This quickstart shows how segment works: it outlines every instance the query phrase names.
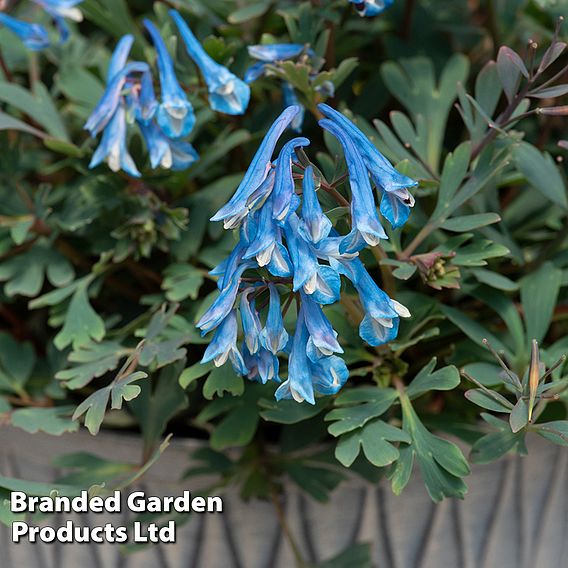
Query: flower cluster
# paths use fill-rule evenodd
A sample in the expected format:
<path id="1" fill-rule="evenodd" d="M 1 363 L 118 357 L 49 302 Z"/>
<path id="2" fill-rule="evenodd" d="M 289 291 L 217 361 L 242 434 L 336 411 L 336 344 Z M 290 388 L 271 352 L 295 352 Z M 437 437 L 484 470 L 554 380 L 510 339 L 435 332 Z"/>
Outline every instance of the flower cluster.
<path id="1" fill-rule="evenodd" d="M 29 49 L 35 51 L 39 51 L 49 47 L 51 43 L 47 29 L 43 25 L 24 21 L 0 12 L 0 23 L 16 35 L 24 44 Z M 33 0 L 31 1 L 43 9 L 53 21 L 59 33 L 60 39 L 60 43 L 64 43 L 68 39 L 69 31 L 65 18 L 78 22 L 82 21 L 83 15 L 77 6 L 84 0 Z"/>
<path id="2" fill-rule="evenodd" d="M 127 123 L 136 123 L 142 134 L 148 150 L 152 168 L 162 167 L 166 169 L 179 170 L 185 169 L 198 159 L 198 154 L 190 143 L 184 140 L 195 126 L 195 116 L 193 107 L 176 76 L 174 63 L 158 30 L 152 22 L 146 19 L 144 25 L 156 50 L 160 89 L 160 101 L 156 97 L 152 72 L 148 64 L 139 61 L 127 62 L 135 38 L 128 34 L 120 40 L 113 54 L 107 74 L 107 86 L 103 96 L 87 121 L 85 127 L 93 137 L 103 131 L 101 143 L 91 159 L 90 168 L 95 167 L 106 160 L 111 170 L 116 171 L 121 169 L 133 176 L 140 177 L 139 172 L 126 147 Z M 226 68 L 213 60 L 205 51 L 177 11 L 170 9 L 170 14 L 177 26 L 188 54 L 200 70 L 208 89 L 209 105 L 213 110 L 232 115 L 243 114 L 247 108 L 250 96 L 250 87 Z"/>
<path id="3" fill-rule="evenodd" d="M 203 335 L 216 330 L 201 362 L 213 361 L 217 367 L 230 360 L 236 372 L 263 383 L 272 380 L 280 382 L 278 354 L 288 353 L 288 377 L 276 390 L 276 397 L 314 403 L 316 394 L 333 394 L 341 388 L 349 376 L 346 364 L 339 355 L 343 352 L 338 337 L 322 307 L 340 300 L 341 276 L 349 279 L 357 291 L 365 314 L 359 329 L 361 338 L 374 347 L 396 338 L 400 318 L 410 316 L 408 310 L 381 290 L 358 257 L 361 250 L 387 238 L 378 214 L 371 179 L 380 195 L 380 211 L 395 229 L 404 223 L 414 202 L 408 190 L 417 183 L 395 170 L 358 128 L 342 114 L 322 103 L 319 109 L 325 117 L 319 123 L 342 144 L 347 165 L 352 198 L 351 207 L 352 231 L 346 236 L 339 235 L 322 209 L 316 192 L 323 182 L 302 149 L 311 143 L 306 137 L 295 137 L 283 145 L 276 159 L 272 156 L 280 137 L 302 111 L 298 105 L 286 108 L 269 129 L 234 195 L 213 217 L 213 221 L 223 221 L 226 229 L 238 229 L 240 238 L 230 256 L 211 272 L 218 277 L 219 295 L 197 323 Z M 284 326 L 284 316 L 295 299 L 297 310 L 296 328 L 291 339 Z M 237 346 L 238 334 L 238 312 L 244 337 L 241 347 Z M 296 186 L 296 178 L 301 178 L 301 188 Z"/>
<path id="4" fill-rule="evenodd" d="M 359 15 L 363 17 L 372 17 L 377 15 L 381 13 L 388 8 L 393 4 L 394 0 L 349 0 L 354 6 Z"/>

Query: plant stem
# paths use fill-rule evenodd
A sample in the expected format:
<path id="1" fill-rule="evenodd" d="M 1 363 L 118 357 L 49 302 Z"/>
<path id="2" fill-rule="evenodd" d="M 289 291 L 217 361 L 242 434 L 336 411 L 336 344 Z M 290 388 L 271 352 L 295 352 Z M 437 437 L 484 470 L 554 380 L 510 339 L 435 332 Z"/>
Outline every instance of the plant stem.
<path id="1" fill-rule="evenodd" d="M 298 568 L 306 568 L 307 564 L 302 555 L 298 545 L 295 540 L 292 534 L 285 515 L 283 508 L 276 490 L 272 489 L 271 496 L 278 520 L 284 534 L 289 543 L 297 563 Z"/>

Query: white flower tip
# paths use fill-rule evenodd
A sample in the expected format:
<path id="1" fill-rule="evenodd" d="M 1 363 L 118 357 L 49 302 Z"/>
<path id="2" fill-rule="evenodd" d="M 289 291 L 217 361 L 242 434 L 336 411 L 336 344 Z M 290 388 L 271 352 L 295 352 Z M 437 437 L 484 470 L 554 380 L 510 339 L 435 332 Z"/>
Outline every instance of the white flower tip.
<path id="1" fill-rule="evenodd" d="M 411 314 L 409 310 L 403 305 L 395 300 L 390 299 L 393 304 L 395 310 L 400 317 L 406 318 L 411 317 Z"/>

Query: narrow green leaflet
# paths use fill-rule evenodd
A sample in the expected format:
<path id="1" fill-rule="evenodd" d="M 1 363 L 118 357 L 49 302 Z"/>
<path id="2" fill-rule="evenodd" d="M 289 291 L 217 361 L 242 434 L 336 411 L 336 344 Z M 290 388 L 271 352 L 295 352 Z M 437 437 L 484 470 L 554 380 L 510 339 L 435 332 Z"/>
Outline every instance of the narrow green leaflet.
<path id="1" fill-rule="evenodd" d="M 460 383 L 460 376 L 457 368 L 453 366 L 449 366 L 433 371 L 437 363 L 437 359 L 435 356 L 415 377 L 407 389 L 407 395 L 411 400 L 429 391 L 434 390 L 442 391 L 455 389 Z"/>
<path id="2" fill-rule="evenodd" d="M 91 278 L 87 278 L 80 283 L 75 290 L 71 299 L 65 318 L 65 322 L 61 330 L 54 339 L 54 343 L 57 348 L 61 350 L 70 345 L 75 349 L 87 344 L 93 340 L 98 341 L 102 340 L 105 334 L 105 326 L 103 320 L 92 307 L 89 301 L 88 294 L 88 288 L 92 280 Z"/>
<path id="3" fill-rule="evenodd" d="M 517 433 L 512 432 L 509 423 L 494 417 L 483 412 L 480 416 L 492 427 L 497 431 L 485 435 L 475 442 L 471 449 L 470 458 L 473 463 L 482 464 L 490 463 L 498 459 L 509 452 L 513 450 L 521 455 L 527 455 L 527 450 L 525 444 L 525 437 L 526 431 L 522 430 Z"/>
<path id="4" fill-rule="evenodd" d="M 30 342 L 17 342 L 12 336 L 5 332 L 0 332 L 0 390 L 4 390 L 12 393 L 21 394 L 24 392 L 24 387 L 31 375 L 36 362 L 36 357 L 34 349 Z"/>
<path id="5" fill-rule="evenodd" d="M 73 411 L 73 407 L 69 406 L 59 406 L 61 407 L 38 408 L 31 407 L 14 410 L 11 414 L 11 425 L 17 427 L 30 433 L 44 432 L 53 435 L 60 435 L 66 432 L 73 432 L 78 429 L 79 424 L 71 419 L 71 415 Z"/>
<path id="6" fill-rule="evenodd" d="M 545 262 L 537 271 L 525 277 L 521 282 L 521 301 L 525 316 L 525 323 L 527 330 L 527 339 L 529 343 L 533 338 L 539 342 L 543 339 L 548 330 L 559 293 L 562 275 L 562 271 L 549 262 Z"/>
<path id="7" fill-rule="evenodd" d="M 266 421 L 284 424 L 294 424 L 306 420 L 317 415 L 325 409 L 329 404 L 329 399 L 323 398 L 317 399 L 315 405 L 299 404 L 294 401 L 286 400 L 279 400 L 263 398 L 259 400 L 260 412 L 260 416 Z"/>
<path id="8" fill-rule="evenodd" d="M 403 430 L 409 434 L 412 440 L 408 452 L 412 452 L 417 460 L 429 494 L 435 502 L 439 502 L 445 497 L 455 497 L 464 498 L 467 488 L 462 478 L 468 475 L 470 471 L 468 464 L 461 451 L 455 444 L 434 435 L 427 430 L 419 419 L 406 393 L 399 393 L 403 416 Z M 391 479 L 394 493 L 399 493 L 404 486 L 400 479 L 408 479 L 408 463 L 410 459 L 407 453 L 402 464 L 396 464 Z"/>

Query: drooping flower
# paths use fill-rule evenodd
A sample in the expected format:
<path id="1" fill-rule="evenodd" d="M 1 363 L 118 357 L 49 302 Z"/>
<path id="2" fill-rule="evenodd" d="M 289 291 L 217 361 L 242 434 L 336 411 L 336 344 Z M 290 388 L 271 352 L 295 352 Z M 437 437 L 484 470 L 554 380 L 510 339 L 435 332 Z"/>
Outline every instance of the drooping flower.
<path id="1" fill-rule="evenodd" d="M 180 138 L 188 135 L 195 123 L 195 117 L 193 108 L 177 79 L 174 68 L 174 63 L 159 32 L 152 22 L 145 19 L 144 24 L 151 37 L 157 53 L 157 62 L 160 79 L 161 93 L 161 102 L 158 106 L 157 113 L 157 121 L 160 127 L 169 138 Z"/>
<path id="2" fill-rule="evenodd" d="M 407 189 L 417 186 L 417 182 L 396 170 L 390 163 L 377 149 L 358 127 L 356 126 L 342 114 L 324 103 L 318 105 L 319 110 L 329 119 L 333 121 L 344 133 L 352 139 L 374 183 L 381 193 L 382 197 L 380 208 L 381 212 L 389 221 L 394 228 L 400 227 L 407 221 L 411 208 L 414 204 L 414 198 Z"/>
<path id="3" fill-rule="evenodd" d="M 139 126 L 144 138 L 149 152 L 151 165 L 154 169 L 160 166 L 173 171 L 182 171 L 186 169 L 199 159 L 197 152 L 189 142 L 182 140 L 171 139 L 162 132 L 158 125 L 153 122 L 145 122 L 140 121 Z"/>
<path id="4" fill-rule="evenodd" d="M 288 363 L 288 379 L 280 385 L 275 394 L 277 400 L 291 398 L 299 402 L 307 401 L 311 404 L 315 404 L 314 392 L 310 364 L 307 356 L 306 347 L 309 336 L 303 309 L 300 309 L 297 321 Z"/>
<path id="5" fill-rule="evenodd" d="M 244 114 L 248 106 L 250 95 L 250 87 L 225 67 L 212 59 L 205 51 L 177 10 L 168 11 L 176 24 L 183 40 L 188 53 L 200 70 L 208 88 L 209 94 L 209 102 L 212 109 L 226 114 L 235 115 Z"/>
<path id="6" fill-rule="evenodd" d="M 309 334 L 309 339 L 307 345 L 307 349 L 308 355 L 313 354 L 309 359 L 316 360 L 323 356 L 328 356 L 334 353 L 344 353 L 337 340 L 337 334 L 324 314 L 320 305 L 310 296 L 301 291 L 302 306 L 304 310 L 306 324 Z M 310 350 L 313 345 L 314 351 Z"/>
<path id="7" fill-rule="evenodd" d="M 37 5 L 41 6 L 44 10 L 53 20 L 60 34 L 60 42 L 63 43 L 69 38 L 69 30 L 65 18 L 80 23 L 83 19 L 83 14 L 77 6 L 84 0 L 33 0 Z"/>
<path id="8" fill-rule="evenodd" d="M 314 181 L 314 175 L 312 166 L 308 166 L 304 172 L 302 195 L 303 196 L 302 209 L 302 223 L 303 234 L 307 236 L 315 245 L 330 234 L 332 223 L 324 214 L 317 197 Z"/>
<path id="9" fill-rule="evenodd" d="M 236 373 L 241 375 L 245 375 L 249 372 L 246 366 L 242 355 L 238 349 L 236 342 L 238 333 L 236 310 L 231 310 L 219 325 L 211 341 L 206 350 L 201 362 L 204 363 L 211 361 L 218 367 L 222 366 L 227 360 L 230 360 Z"/>
<path id="10" fill-rule="evenodd" d="M 113 172 L 123 170 L 133 177 L 140 177 L 140 173 L 135 164 L 126 147 L 126 112 L 123 104 L 119 104 L 104 131 L 99 145 L 92 157 L 89 167 L 93 168 L 105 161 Z"/>
<path id="11" fill-rule="evenodd" d="M 255 287 L 250 287 L 242 291 L 240 303 L 240 311 L 245 343 L 250 354 L 254 354 L 257 353 L 260 347 L 260 338 L 261 326 L 259 317 L 255 307 L 255 300 L 248 297 L 255 292 Z"/>
<path id="12" fill-rule="evenodd" d="M 274 355 L 278 355 L 278 352 L 283 351 L 288 341 L 288 334 L 284 327 L 279 294 L 276 288 L 273 284 L 269 284 L 269 295 L 270 293 L 268 314 L 265 327 L 261 331 L 259 338 L 262 346 Z"/>
<path id="13" fill-rule="evenodd" d="M 369 176 L 357 149 L 349 136 L 333 122 L 328 119 L 320 120 L 320 125 L 334 135 L 342 145 L 349 172 L 349 180 L 352 196 L 351 206 L 352 230 L 340 246 L 340 252 L 355 252 L 364 248 L 365 243 L 371 246 L 376 246 L 380 240 L 388 238 L 380 222 L 375 204 L 373 192 L 369 180 Z"/>
<path id="14" fill-rule="evenodd" d="M 394 3 L 394 0 L 349 0 L 349 2 L 353 4 L 356 10 L 360 16 L 371 17 L 375 16 L 381 13 L 388 8 Z"/>
<path id="15" fill-rule="evenodd" d="M 365 313 L 363 320 L 360 325 L 359 332 L 362 339 L 372 346 L 378 346 L 393 340 L 398 333 L 399 317 L 410 317 L 410 313 L 406 307 L 389 297 L 374 281 L 359 258 L 355 258 L 348 261 L 339 261 L 338 269 L 350 279 L 357 291 Z"/>
<path id="16" fill-rule="evenodd" d="M 25 22 L 12 17 L 4 13 L 0 12 L 0 23 L 6 27 L 20 39 L 29 50 L 38 51 L 44 49 L 50 45 L 50 42 L 47 31 L 44 27 L 38 24 Z"/>
<path id="17" fill-rule="evenodd" d="M 241 182 L 229 202 L 218 211 L 210 220 L 215 221 L 224 221 L 225 228 L 235 228 L 248 213 L 247 200 L 259 187 L 265 180 L 271 168 L 271 158 L 275 147 L 281 135 L 300 111 L 300 107 L 293 106 L 284 110 L 271 126 L 260 145 L 251 162 Z"/>
<path id="18" fill-rule="evenodd" d="M 297 105 L 301 107 L 301 111 L 294 119 L 291 124 L 291 129 L 297 132 L 301 132 L 305 113 L 305 109 L 300 103 L 293 87 L 289 82 L 286 81 L 282 83 L 282 91 L 284 107 L 288 107 L 293 105 Z"/>

